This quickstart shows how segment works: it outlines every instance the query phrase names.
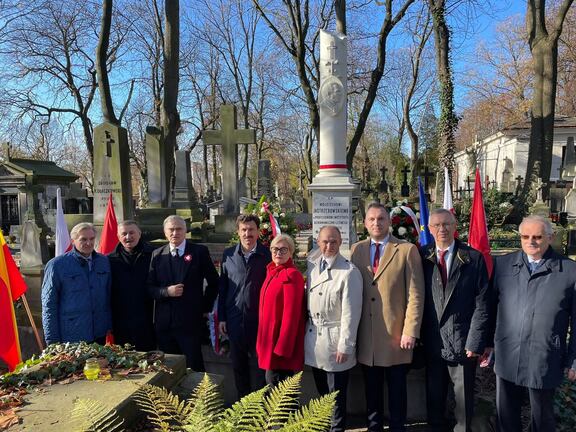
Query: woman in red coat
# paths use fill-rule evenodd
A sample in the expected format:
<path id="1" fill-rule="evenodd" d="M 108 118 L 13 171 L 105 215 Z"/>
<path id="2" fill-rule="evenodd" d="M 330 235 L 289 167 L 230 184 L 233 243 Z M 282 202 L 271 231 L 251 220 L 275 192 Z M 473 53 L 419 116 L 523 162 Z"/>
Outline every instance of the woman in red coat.
<path id="1" fill-rule="evenodd" d="M 258 357 L 259 368 L 266 370 L 266 382 L 273 386 L 284 379 L 303 369 L 304 354 L 305 307 L 304 302 L 305 294 L 303 277 L 293 263 L 292 256 L 295 250 L 294 242 L 290 236 L 282 234 L 275 237 L 271 243 L 272 262 L 267 266 L 267 275 L 260 292 L 259 315 L 259 323 L 256 348 Z"/>

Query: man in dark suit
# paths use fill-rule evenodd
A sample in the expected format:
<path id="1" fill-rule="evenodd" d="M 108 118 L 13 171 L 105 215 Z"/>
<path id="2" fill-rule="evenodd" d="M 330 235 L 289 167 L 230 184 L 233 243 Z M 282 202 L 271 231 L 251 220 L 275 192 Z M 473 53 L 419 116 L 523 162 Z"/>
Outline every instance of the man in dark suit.
<path id="1" fill-rule="evenodd" d="M 121 345 L 128 343 L 132 345 L 139 351 L 150 351 L 156 349 L 156 340 L 153 322 L 153 300 L 148 293 L 146 285 L 151 258 L 154 248 L 148 243 L 141 239 L 141 231 L 135 221 L 126 220 L 118 224 L 117 233 L 119 242 L 114 251 L 107 256 L 110 262 L 112 278 L 111 301 L 113 330 L 115 343 Z"/>
<path id="2" fill-rule="evenodd" d="M 427 420 L 431 431 L 443 432 L 450 429 L 445 418 L 447 392 L 449 383 L 453 385 L 456 404 L 454 414 L 456 421 L 454 432 L 470 432 L 474 405 L 474 382 L 478 357 L 484 354 L 490 330 L 490 314 L 487 268 L 482 254 L 476 250 L 455 239 L 456 221 L 452 213 L 444 208 L 430 212 L 429 229 L 436 242 L 423 249 L 423 263 L 425 283 L 425 304 L 422 329 L 422 338 L 426 359 Z"/>
<path id="3" fill-rule="evenodd" d="M 522 250 L 498 258 L 495 262 L 491 284 L 497 303 L 496 329 L 494 338 L 495 370 L 497 377 L 497 388 L 496 401 L 500 431 L 512 432 L 521 431 L 521 408 L 524 391 L 528 391 L 531 409 L 531 432 L 554 432 L 555 426 L 553 403 L 555 388 L 562 382 L 564 373 L 570 381 L 576 379 L 576 339 L 574 335 L 574 324 L 576 320 L 576 263 L 554 251 L 551 246 L 554 231 L 548 219 L 535 215 L 524 218 L 519 227 Z M 571 335 L 568 343 L 569 326 Z"/>
<path id="4" fill-rule="evenodd" d="M 167 353 L 185 354 L 187 366 L 196 371 L 205 371 L 201 348 L 202 329 L 205 324 L 203 317 L 211 311 L 217 294 L 218 274 L 210 257 L 208 249 L 202 245 L 198 245 L 186 240 L 186 223 L 180 216 L 172 215 L 166 218 L 163 225 L 168 244 L 154 251 L 152 255 L 147 285 L 151 296 L 156 300 L 155 311 L 155 327 L 159 349 Z M 207 286 L 203 287 L 206 280 Z"/>
<path id="5" fill-rule="evenodd" d="M 220 332 L 228 335 L 230 343 L 230 352 L 237 391 L 239 400 L 252 391 L 250 379 L 250 358 L 256 359 L 255 345 L 258 328 L 258 320 L 260 289 L 266 277 L 266 267 L 271 260 L 271 252 L 258 241 L 260 220 L 256 215 L 239 215 L 236 221 L 236 226 L 240 243 L 225 250 L 221 263 L 221 273 L 219 287 L 218 316 Z M 264 374 L 263 370 L 256 378 L 258 388 L 265 386 Z"/>

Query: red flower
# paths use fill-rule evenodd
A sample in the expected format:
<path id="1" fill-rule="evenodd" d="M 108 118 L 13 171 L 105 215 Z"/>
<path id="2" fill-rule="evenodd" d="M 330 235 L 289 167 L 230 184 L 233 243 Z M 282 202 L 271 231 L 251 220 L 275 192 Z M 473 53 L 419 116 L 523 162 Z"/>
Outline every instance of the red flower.
<path id="1" fill-rule="evenodd" d="M 401 218 L 398 216 L 393 216 L 391 220 L 391 221 L 393 225 L 397 225 L 401 223 Z"/>

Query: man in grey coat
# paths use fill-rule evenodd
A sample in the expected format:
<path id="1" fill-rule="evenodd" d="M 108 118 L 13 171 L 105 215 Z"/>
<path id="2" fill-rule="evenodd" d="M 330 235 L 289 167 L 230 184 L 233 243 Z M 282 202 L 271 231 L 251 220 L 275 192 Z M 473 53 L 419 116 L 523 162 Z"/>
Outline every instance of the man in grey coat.
<path id="1" fill-rule="evenodd" d="M 576 379 L 576 338 L 567 336 L 569 327 L 576 319 L 576 263 L 554 251 L 550 245 L 553 237 L 553 230 L 549 221 L 541 216 L 527 216 L 519 227 L 522 250 L 498 258 L 495 262 L 492 280 L 492 287 L 497 305 L 496 327 L 494 339 L 495 371 L 497 378 L 497 393 L 496 397 L 499 426 L 501 431 L 511 432 L 522 431 L 520 413 L 523 392 L 527 387 L 530 400 L 532 432 L 555 432 L 553 401 L 555 389 L 562 381 L 565 374 L 570 381 Z"/>
<path id="2" fill-rule="evenodd" d="M 309 317 L 305 334 L 305 363 L 311 367 L 318 392 L 322 395 L 338 391 L 332 422 L 331 432 L 344 432 L 346 428 L 346 397 L 349 371 L 356 363 L 356 337 L 362 310 L 363 282 L 361 272 L 338 252 L 342 241 L 340 231 L 336 226 L 323 226 L 319 232 L 317 241 L 319 254 L 310 260 L 307 275 L 307 304 Z"/>

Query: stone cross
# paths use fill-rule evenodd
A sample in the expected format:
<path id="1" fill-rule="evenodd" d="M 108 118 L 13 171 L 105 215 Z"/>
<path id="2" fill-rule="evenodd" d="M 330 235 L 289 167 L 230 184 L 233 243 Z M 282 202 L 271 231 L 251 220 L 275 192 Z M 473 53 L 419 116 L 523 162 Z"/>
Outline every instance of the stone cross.
<path id="1" fill-rule="evenodd" d="M 434 177 L 435 174 L 430 171 L 429 172 L 428 166 L 425 166 L 424 169 L 423 178 L 424 176 L 424 186 L 425 192 L 428 192 L 429 188 L 429 179 L 430 177 Z"/>
<path id="2" fill-rule="evenodd" d="M 388 193 L 388 184 L 386 180 L 386 175 L 387 169 L 384 165 L 381 169 L 381 181 L 379 187 L 379 191 L 382 193 Z"/>
<path id="3" fill-rule="evenodd" d="M 223 205 L 224 214 L 230 214 L 235 215 L 239 213 L 238 172 L 238 144 L 256 144 L 256 131 L 252 129 L 237 129 L 236 108 L 234 105 L 222 105 L 220 113 L 221 123 L 221 130 L 211 130 L 203 131 L 202 138 L 205 145 L 222 145 L 222 163 Z"/>
<path id="4" fill-rule="evenodd" d="M 408 197 L 410 192 L 410 190 L 408 182 L 408 173 L 412 171 L 409 168 L 407 164 L 402 171 L 401 169 L 401 171 L 404 176 L 403 183 L 401 186 L 401 195 L 404 197 Z"/>

